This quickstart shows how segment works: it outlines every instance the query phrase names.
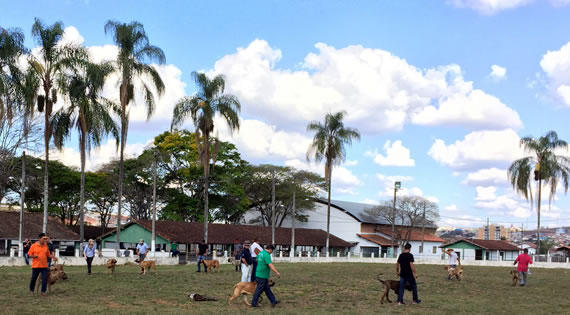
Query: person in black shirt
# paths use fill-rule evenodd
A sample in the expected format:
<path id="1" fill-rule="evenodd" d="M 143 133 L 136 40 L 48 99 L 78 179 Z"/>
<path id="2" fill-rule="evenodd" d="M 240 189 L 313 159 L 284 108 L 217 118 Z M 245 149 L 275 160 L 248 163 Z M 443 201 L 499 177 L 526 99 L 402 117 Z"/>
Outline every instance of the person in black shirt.
<path id="1" fill-rule="evenodd" d="M 244 247 L 241 252 L 239 256 L 241 262 L 241 266 L 242 274 L 241 282 L 250 282 L 250 267 L 253 263 L 253 259 L 250 252 L 250 241 L 246 240 L 244 243 Z"/>
<path id="2" fill-rule="evenodd" d="M 48 236 L 48 241 L 47 246 L 48 244 L 49 251 L 52 256 L 55 256 L 55 248 L 52 242 L 51 243 L 51 238 L 50 234 L 46 233 L 47 238 Z M 48 257 L 48 268 L 51 267 L 52 260 L 51 257 Z"/>
<path id="3" fill-rule="evenodd" d="M 414 256 L 410 253 L 411 247 L 409 243 L 405 245 L 403 253 L 399 255 L 396 266 L 396 272 L 400 277 L 400 285 L 398 295 L 398 305 L 403 305 L 405 304 L 403 299 L 404 295 L 404 290 L 406 285 L 411 286 L 413 294 L 413 304 L 418 304 L 421 302 L 418 297 L 416 281 L 417 275 L 413 262 L 414 262 Z"/>
<path id="4" fill-rule="evenodd" d="M 27 238 L 26 237 L 23 243 L 23 251 L 26 264 L 27 265 L 29 265 L 29 261 L 28 252 L 32 244 L 32 242 Z"/>
<path id="5" fill-rule="evenodd" d="M 205 240 L 202 240 L 201 244 L 199 245 L 199 249 L 197 255 L 197 268 L 198 268 L 197 272 L 201 272 L 200 267 L 203 259 L 205 261 L 208 250 L 208 246 L 205 242 Z M 205 265 L 205 272 L 207 272 L 207 268 Z"/>

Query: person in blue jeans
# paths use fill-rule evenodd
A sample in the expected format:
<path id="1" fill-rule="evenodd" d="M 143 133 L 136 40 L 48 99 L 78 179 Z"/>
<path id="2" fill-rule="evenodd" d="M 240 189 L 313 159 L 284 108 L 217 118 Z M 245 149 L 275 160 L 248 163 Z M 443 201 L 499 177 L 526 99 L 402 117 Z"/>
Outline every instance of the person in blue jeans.
<path id="1" fill-rule="evenodd" d="M 255 282 L 257 283 L 256 289 L 253 296 L 251 304 L 252 307 L 257 307 L 260 296 L 264 291 L 273 307 L 274 306 L 281 302 L 276 299 L 270 288 L 269 284 L 269 280 L 270 270 L 276 274 L 278 278 L 280 278 L 280 274 L 274 266 L 273 266 L 271 258 L 271 254 L 274 248 L 272 245 L 268 245 L 265 250 L 261 251 L 257 256 L 257 265 Z"/>
<path id="2" fill-rule="evenodd" d="M 84 247 L 83 256 L 86 260 L 88 268 L 88 275 L 91 275 L 92 263 L 93 260 L 95 256 L 96 250 L 96 246 L 93 239 L 89 239 L 87 246 Z"/>
<path id="3" fill-rule="evenodd" d="M 403 253 L 399 255 L 396 266 L 396 272 L 399 277 L 400 275 L 400 283 L 398 295 L 398 305 L 405 305 L 403 298 L 406 285 L 412 286 L 413 304 L 417 304 L 421 303 L 418 297 L 416 279 L 417 279 L 417 275 L 414 264 L 414 256 L 410 253 L 411 249 L 411 245 L 409 243 L 405 245 Z"/>
<path id="4" fill-rule="evenodd" d="M 201 272 L 201 266 L 200 266 L 203 260 L 205 260 L 208 252 L 208 246 L 205 241 L 206 240 L 202 240 L 201 244 L 199 246 L 197 256 L 197 272 Z M 207 272 L 207 268 L 208 267 L 204 266 L 205 272 Z"/>

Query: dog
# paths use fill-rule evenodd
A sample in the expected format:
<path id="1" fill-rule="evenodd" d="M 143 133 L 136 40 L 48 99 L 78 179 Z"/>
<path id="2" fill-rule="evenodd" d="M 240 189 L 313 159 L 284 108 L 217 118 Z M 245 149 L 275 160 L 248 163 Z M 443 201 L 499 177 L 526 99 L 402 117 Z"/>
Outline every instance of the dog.
<path id="1" fill-rule="evenodd" d="M 454 276 L 459 281 L 461 281 L 463 277 L 464 269 L 463 271 L 463 266 L 459 264 L 455 269 L 451 269 L 448 265 L 443 267 L 445 268 L 443 269 L 447 270 L 448 274 L 448 280 L 451 280 Z"/>
<path id="2" fill-rule="evenodd" d="M 241 265 L 241 260 L 239 259 L 234 258 L 236 257 L 229 257 L 228 259 L 228 263 L 230 263 L 235 267 L 237 267 Z M 237 273 L 240 270 L 236 270 Z"/>
<path id="3" fill-rule="evenodd" d="M 516 286 L 519 282 L 520 280 L 519 275 L 517 271 L 518 270 L 511 270 L 510 273 L 512 276 L 512 286 Z"/>
<path id="4" fill-rule="evenodd" d="M 55 266 L 50 267 L 50 271 L 48 273 L 48 279 L 47 284 L 48 290 L 51 295 L 52 291 L 52 285 L 53 285 L 59 280 L 66 280 L 67 276 L 63 270 L 63 265 L 59 265 L 61 269 L 59 271 L 57 265 Z M 39 294 L 40 290 L 40 287 L 41 281 L 37 281 L 39 282 L 36 282 L 36 290 Z"/>
<path id="5" fill-rule="evenodd" d="M 106 265 L 105 263 L 107 269 L 106 273 L 114 274 L 116 263 L 117 265 L 117 260 L 113 258 L 112 258 L 108 260 L 107 259 Z"/>
<path id="6" fill-rule="evenodd" d="M 202 262 L 207 270 L 209 272 L 211 272 L 213 268 L 214 269 L 218 272 L 220 271 L 219 268 L 219 261 L 215 259 L 213 260 L 202 260 Z"/>
<path id="7" fill-rule="evenodd" d="M 255 282 L 238 282 L 233 288 L 233 295 L 229 298 L 228 303 L 228 305 L 231 305 L 231 302 L 240 295 L 244 295 L 244 301 L 248 306 L 252 306 L 251 305 L 248 301 L 246 295 L 249 294 L 253 295 L 256 289 L 257 283 Z M 276 284 L 273 280 L 269 279 L 269 286 L 272 287 Z M 261 301 L 261 295 L 259 300 Z"/>
<path id="8" fill-rule="evenodd" d="M 378 273 L 377 278 L 384 286 L 384 290 L 383 294 L 381 298 L 381 303 L 382 305 L 385 298 L 389 303 L 393 303 L 392 302 L 389 298 L 389 291 L 392 289 L 397 296 L 400 286 L 400 281 L 398 280 L 383 280 L 379 277 L 383 274 L 379 274 Z M 406 290 L 410 291 L 413 289 L 411 285 L 410 284 L 406 284 Z"/>
<path id="9" fill-rule="evenodd" d="M 135 262 L 139 264 L 141 269 L 141 274 L 146 274 L 150 269 L 152 267 L 154 271 L 155 274 L 156 272 L 156 261 L 150 261 L 152 260 L 146 261 L 142 261 L 138 258 L 134 260 L 136 261 Z"/>

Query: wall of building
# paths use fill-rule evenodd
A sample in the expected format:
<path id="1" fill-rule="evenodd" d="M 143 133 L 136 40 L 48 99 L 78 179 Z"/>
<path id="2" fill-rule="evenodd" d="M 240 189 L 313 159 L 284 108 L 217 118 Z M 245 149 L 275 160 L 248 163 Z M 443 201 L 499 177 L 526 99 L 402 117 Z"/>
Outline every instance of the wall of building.
<path id="1" fill-rule="evenodd" d="M 139 242 L 139 239 L 143 239 L 146 244 L 150 246 L 152 238 L 152 233 L 146 229 L 137 224 L 132 224 L 126 228 L 121 230 L 120 237 L 121 239 L 121 243 L 128 243 L 135 244 Z M 116 232 L 113 232 L 107 236 L 102 239 L 102 248 L 115 248 Z M 156 236 L 156 244 L 162 245 L 171 243 L 169 241 L 157 235 Z"/>

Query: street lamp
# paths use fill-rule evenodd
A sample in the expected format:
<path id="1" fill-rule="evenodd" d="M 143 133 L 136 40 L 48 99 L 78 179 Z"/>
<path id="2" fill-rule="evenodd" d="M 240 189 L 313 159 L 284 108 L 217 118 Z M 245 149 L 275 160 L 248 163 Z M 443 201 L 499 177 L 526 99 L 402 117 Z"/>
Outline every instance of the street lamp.
<path id="1" fill-rule="evenodd" d="M 394 187 L 394 197 L 393 201 L 392 218 L 392 229 L 391 242 L 391 246 L 392 254 L 393 258 L 396 258 L 396 253 L 394 249 L 394 243 L 395 229 L 395 225 L 396 205 L 396 196 L 397 190 L 401 188 L 401 183 L 400 181 L 396 181 Z"/>

